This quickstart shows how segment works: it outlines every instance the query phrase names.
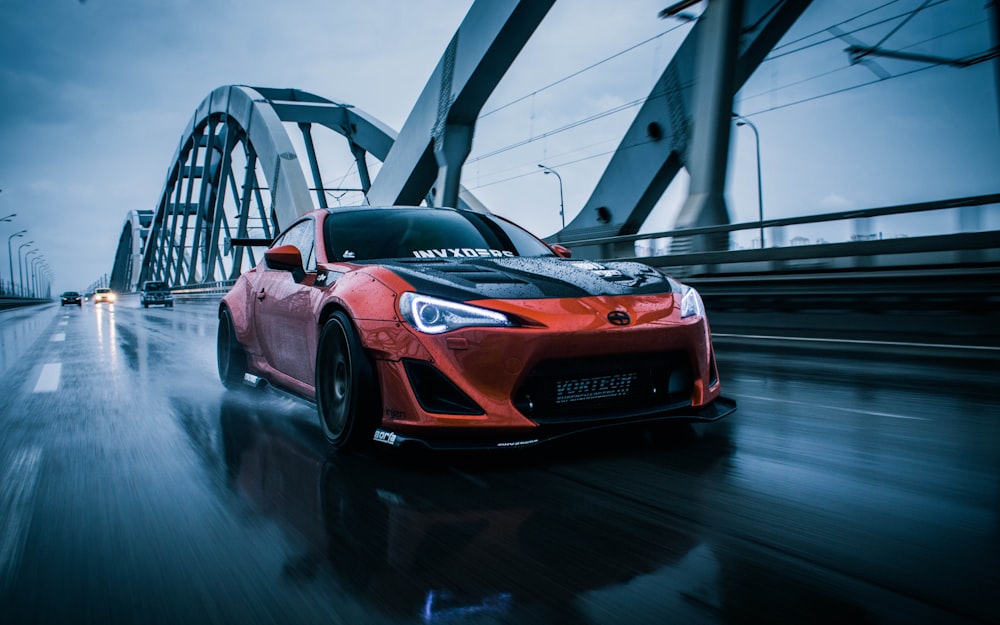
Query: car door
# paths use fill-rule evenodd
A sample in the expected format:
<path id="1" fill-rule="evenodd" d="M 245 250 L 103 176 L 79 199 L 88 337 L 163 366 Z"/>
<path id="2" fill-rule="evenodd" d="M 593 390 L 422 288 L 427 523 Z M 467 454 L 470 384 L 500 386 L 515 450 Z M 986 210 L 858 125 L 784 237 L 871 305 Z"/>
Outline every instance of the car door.
<path id="1" fill-rule="evenodd" d="M 254 316 L 257 334 L 264 357 L 275 370 L 301 383 L 312 386 L 314 382 L 313 378 L 316 325 L 314 311 L 320 295 L 319 290 L 313 287 L 316 269 L 315 248 L 315 223 L 313 219 L 307 218 L 296 223 L 275 240 L 271 249 L 283 245 L 294 245 L 300 252 L 306 273 L 303 279 L 297 280 L 291 271 L 264 267 L 254 287 Z"/>

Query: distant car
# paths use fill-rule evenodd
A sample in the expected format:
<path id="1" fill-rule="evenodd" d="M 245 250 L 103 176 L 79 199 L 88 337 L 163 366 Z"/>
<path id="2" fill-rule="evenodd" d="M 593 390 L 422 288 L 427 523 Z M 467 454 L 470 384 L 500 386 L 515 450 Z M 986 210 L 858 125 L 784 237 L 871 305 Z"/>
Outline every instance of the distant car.
<path id="1" fill-rule="evenodd" d="M 82 307 L 82 297 L 80 293 L 75 291 L 67 291 L 60 294 L 61 305 L 74 304 Z"/>
<path id="2" fill-rule="evenodd" d="M 142 286 L 140 293 L 140 301 L 143 307 L 147 308 L 152 305 L 160 305 L 173 308 L 173 297 L 166 283 L 161 281 L 146 281 Z"/>
<path id="3" fill-rule="evenodd" d="M 109 288 L 98 288 L 94 290 L 93 299 L 94 304 L 98 304 L 103 302 L 108 303 L 114 303 L 117 298 L 116 294 Z"/>
<path id="4" fill-rule="evenodd" d="M 219 376 L 226 387 L 264 381 L 316 403 L 323 432 L 334 449 L 359 448 L 373 442 L 395 446 L 412 443 L 445 449 L 524 447 L 582 430 L 655 420 L 712 421 L 735 411 L 735 402 L 723 397 L 707 318 L 697 291 L 644 264 L 570 259 L 568 249 L 549 245 L 504 218 L 467 210 L 419 207 L 359 207 L 309 211 L 277 237 L 255 268 L 243 273 L 220 304 L 217 350 Z"/>

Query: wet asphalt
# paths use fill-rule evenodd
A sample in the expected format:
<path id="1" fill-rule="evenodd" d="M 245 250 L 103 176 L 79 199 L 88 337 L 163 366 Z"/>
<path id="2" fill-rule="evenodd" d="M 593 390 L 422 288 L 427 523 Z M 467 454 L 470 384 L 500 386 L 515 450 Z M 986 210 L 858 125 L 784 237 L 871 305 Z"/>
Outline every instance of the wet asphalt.
<path id="1" fill-rule="evenodd" d="M 622 430 L 575 438 L 529 451 L 485 455 L 372 452 L 342 457 L 327 450 L 312 406 L 270 390 L 225 391 L 217 379 L 215 357 L 216 316 L 212 303 L 178 303 L 174 309 L 143 309 L 128 297 L 115 305 L 49 306 L 0 312 L 0 619 L 3 625 L 91 623 L 489 623 L 1000 623 L 1000 405 L 996 362 L 965 352 L 845 343 L 829 345 L 721 338 L 716 345 L 725 394 L 740 403 L 737 413 L 715 424 Z"/>

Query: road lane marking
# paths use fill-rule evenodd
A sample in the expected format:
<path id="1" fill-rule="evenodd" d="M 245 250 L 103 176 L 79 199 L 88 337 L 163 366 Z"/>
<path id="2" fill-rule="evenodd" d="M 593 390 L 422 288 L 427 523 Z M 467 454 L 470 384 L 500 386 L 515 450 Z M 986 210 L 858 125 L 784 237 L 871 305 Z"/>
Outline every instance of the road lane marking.
<path id="1" fill-rule="evenodd" d="M 57 324 L 60 326 L 66 326 L 68 325 L 68 321 L 61 321 Z"/>
<path id="2" fill-rule="evenodd" d="M 846 344 L 926 348 L 935 348 L 992 352 L 1000 352 L 1000 347 L 971 345 L 949 344 L 923 343 L 850 339 L 839 339 L 804 337 L 793 337 L 766 335 L 752 335 L 717 333 L 712 333 L 713 337 L 743 339 L 761 339 L 779 341 L 823 343 Z"/>
<path id="3" fill-rule="evenodd" d="M 33 497 L 38 478 L 41 455 L 41 448 L 30 448 L 20 452 L 9 465 L 0 480 L 0 583 L 4 584 L 13 578 L 19 564 L 32 515 L 31 501 Z"/>
<path id="4" fill-rule="evenodd" d="M 66 335 L 63 331 L 62 333 L 57 333 L 53 334 L 50 340 L 52 342 L 61 342 L 65 341 L 66 337 Z"/>
<path id="5" fill-rule="evenodd" d="M 61 376 L 61 363 L 48 363 L 43 366 L 33 392 L 37 393 L 42 392 L 52 392 L 58 390 Z"/>
<path id="6" fill-rule="evenodd" d="M 740 394 L 736 393 L 726 393 L 727 396 L 738 398 L 784 403 L 788 404 L 806 406 L 869 416 L 875 416 L 908 420 L 931 421 L 931 419 L 927 418 L 863 410 L 818 404 L 807 402 L 767 397 Z"/>

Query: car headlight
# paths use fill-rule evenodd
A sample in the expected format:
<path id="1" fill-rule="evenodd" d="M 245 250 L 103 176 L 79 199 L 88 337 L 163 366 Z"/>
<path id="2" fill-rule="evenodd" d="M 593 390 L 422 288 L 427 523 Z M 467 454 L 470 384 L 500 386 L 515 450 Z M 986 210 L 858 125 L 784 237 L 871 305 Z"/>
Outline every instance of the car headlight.
<path id="1" fill-rule="evenodd" d="M 400 310 L 405 320 L 419 331 L 429 334 L 439 334 L 465 327 L 512 327 L 516 325 L 503 313 L 414 293 L 407 292 L 400 296 Z"/>
<path id="2" fill-rule="evenodd" d="M 683 294 L 681 304 L 681 319 L 693 316 L 703 316 L 705 312 L 703 301 L 696 289 L 683 284 Z"/>

